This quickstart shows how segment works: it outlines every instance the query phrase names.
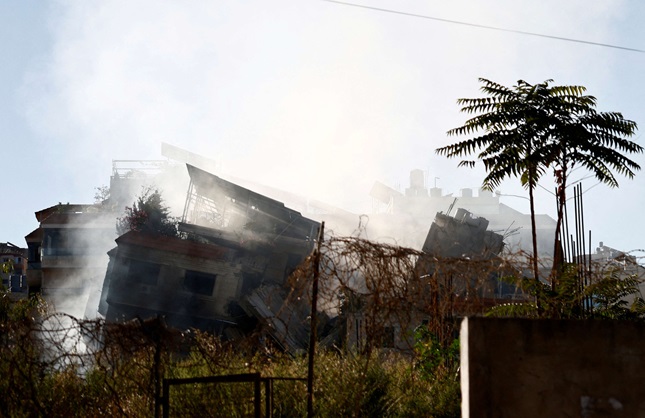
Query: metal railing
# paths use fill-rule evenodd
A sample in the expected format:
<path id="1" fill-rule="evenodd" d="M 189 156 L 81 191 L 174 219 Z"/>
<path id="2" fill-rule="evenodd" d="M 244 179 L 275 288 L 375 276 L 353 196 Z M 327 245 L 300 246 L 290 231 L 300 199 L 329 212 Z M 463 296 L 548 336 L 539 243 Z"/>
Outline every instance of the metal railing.
<path id="1" fill-rule="evenodd" d="M 163 418 L 169 418 L 170 414 L 170 386 L 198 384 L 225 383 L 253 383 L 254 387 L 254 418 L 261 418 L 262 414 L 262 396 L 261 385 L 264 384 L 265 388 L 264 394 L 265 412 L 265 418 L 272 418 L 273 402 L 273 381 L 278 380 L 307 381 L 307 378 L 283 377 L 261 377 L 261 373 L 248 373 L 244 374 L 225 375 L 189 378 L 177 378 L 163 379 L 163 386 L 161 398 L 157 400 L 157 405 L 159 405 L 163 411 Z M 155 416 L 158 416 L 159 408 L 157 406 Z"/>

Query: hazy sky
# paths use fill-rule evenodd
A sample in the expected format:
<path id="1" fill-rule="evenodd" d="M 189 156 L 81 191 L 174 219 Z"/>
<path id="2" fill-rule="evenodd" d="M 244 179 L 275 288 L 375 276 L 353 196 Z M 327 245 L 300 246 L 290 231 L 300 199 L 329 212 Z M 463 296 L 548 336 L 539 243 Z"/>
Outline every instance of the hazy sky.
<path id="1" fill-rule="evenodd" d="M 160 159 L 160 142 L 164 141 L 217 160 L 226 173 L 309 195 L 357 211 L 370 212 L 369 189 L 375 180 L 405 189 L 410 169 L 424 169 L 430 182 L 451 193 L 481 184 L 482 170 L 457 169 L 457 161 L 435 156 L 434 149 L 452 141 L 444 133 L 466 121 L 455 103 L 458 97 L 479 97 L 479 76 L 512 86 L 519 78 L 534 84 L 552 78 L 556 84 L 582 84 L 598 98 L 599 110 L 619 111 L 645 129 L 644 53 L 492 30 L 347 6 L 321 0 L 173 1 L 0 1 L 0 75 L 4 202 L 0 209 L 3 222 L 0 239 L 24 246 L 24 236 L 37 227 L 34 212 L 61 202 L 92 203 L 95 187 L 109 184 L 112 159 Z M 634 48 L 645 49 L 645 5 L 639 0 L 477 1 L 362 0 L 359 4 L 463 22 Z M 591 179 L 584 180 L 586 226 L 592 230 L 593 240 L 625 251 L 645 247 L 645 222 L 641 213 L 645 203 L 645 172 L 634 180 L 620 179 L 620 190 L 599 186 Z M 555 214 L 555 202 L 546 191 L 539 192 L 538 212 Z M 503 194 L 525 194 L 513 179 L 499 188 Z M 524 211 L 527 207 L 525 199 L 509 197 L 502 201 Z M 544 179 L 543 186 L 552 191 L 553 184 Z M 635 158 L 645 167 L 643 155 Z M 635 139 L 643 145 L 641 133 Z"/>

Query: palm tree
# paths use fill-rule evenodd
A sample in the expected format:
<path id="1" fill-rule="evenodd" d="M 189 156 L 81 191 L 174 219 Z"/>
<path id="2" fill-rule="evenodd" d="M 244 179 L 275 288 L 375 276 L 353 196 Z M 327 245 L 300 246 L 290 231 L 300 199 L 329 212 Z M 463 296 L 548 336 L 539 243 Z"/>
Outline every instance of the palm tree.
<path id="1" fill-rule="evenodd" d="M 623 154 L 643 153 L 643 147 L 627 139 L 635 134 L 637 127 L 636 123 L 625 119 L 619 112 L 599 112 L 595 111 L 596 97 L 582 95 L 586 90 L 583 86 L 570 87 L 567 94 L 561 96 L 567 105 L 554 113 L 554 120 L 550 137 L 547 145 L 554 170 L 556 185 L 557 218 L 554 254 L 558 254 L 561 247 L 560 240 L 564 209 L 567 198 L 566 191 L 571 171 L 577 167 L 582 167 L 591 172 L 597 180 L 611 187 L 618 187 L 618 182 L 612 171 L 632 179 L 636 172 L 641 167 Z M 558 270 L 563 263 L 554 262 L 552 273 L 552 287 L 555 287 Z"/>
<path id="2" fill-rule="evenodd" d="M 549 82 L 533 85 L 521 80 L 514 87 L 510 88 L 480 77 L 479 81 L 484 85 L 480 88 L 488 97 L 471 99 L 463 98 L 457 100 L 462 112 L 478 115 L 466 121 L 464 125 L 446 132 L 450 136 L 471 136 L 471 138 L 436 150 L 438 154 L 450 157 L 461 157 L 479 152 L 477 158 L 483 162 L 487 175 L 483 181 L 482 188 L 493 191 L 507 177 L 514 176 L 519 177 L 523 186 L 528 189 L 529 194 L 533 252 L 532 267 L 535 281 L 539 283 L 538 257 L 534 202 L 534 191 L 540 178 L 545 172 L 548 166 L 545 144 L 548 136 L 550 111 L 545 105 L 550 95 Z M 458 166 L 474 167 L 475 160 L 462 160 Z"/>
<path id="3" fill-rule="evenodd" d="M 573 168 L 580 166 L 592 172 L 598 180 L 612 187 L 618 187 L 613 171 L 631 178 L 640 167 L 623 153 L 642 153 L 642 147 L 626 139 L 634 134 L 637 128 L 636 123 L 626 119 L 618 112 L 595 112 L 596 98 L 584 94 L 587 90 L 582 86 L 551 86 L 552 80 L 533 85 L 521 80 L 512 89 L 480 77 L 481 89 L 489 97 L 470 99 L 460 99 L 456 102 L 462 106 L 461 111 L 478 115 L 470 119 L 462 126 L 448 131 L 449 136 L 457 135 L 474 136 L 467 140 L 437 149 L 436 153 L 452 157 L 460 157 L 480 152 L 477 156 L 483 163 L 488 174 L 483 181 L 483 188 L 493 190 L 507 177 L 518 176 L 529 193 L 533 247 L 533 266 L 535 282 L 539 282 L 537 243 L 533 192 L 540 178 L 549 167 L 553 167 L 557 185 L 557 214 L 554 257 L 561 253 L 560 237 L 568 176 Z M 553 290 L 555 290 L 557 267 L 562 264 L 555 260 L 551 276 Z M 474 160 L 462 160 L 458 166 L 475 166 Z"/>

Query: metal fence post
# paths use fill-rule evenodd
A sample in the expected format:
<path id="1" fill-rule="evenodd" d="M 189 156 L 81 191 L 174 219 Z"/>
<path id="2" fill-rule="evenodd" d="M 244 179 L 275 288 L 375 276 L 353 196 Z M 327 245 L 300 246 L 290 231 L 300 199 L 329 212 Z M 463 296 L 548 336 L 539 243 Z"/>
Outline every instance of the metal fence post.
<path id="1" fill-rule="evenodd" d="M 254 380 L 254 400 L 255 418 L 261 418 L 261 381 L 260 376 L 258 373 Z"/>

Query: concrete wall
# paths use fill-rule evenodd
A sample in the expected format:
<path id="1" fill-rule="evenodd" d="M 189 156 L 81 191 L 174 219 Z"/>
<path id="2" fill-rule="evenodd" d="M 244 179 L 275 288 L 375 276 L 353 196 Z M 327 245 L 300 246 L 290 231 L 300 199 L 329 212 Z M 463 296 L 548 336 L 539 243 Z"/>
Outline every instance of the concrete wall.
<path id="1" fill-rule="evenodd" d="M 461 339 L 462 413 L 463 418 L 476 417 L 504 418 L 531 417 L 645 417 L 645 324 L 619 321 L 568 321 L 478 318 L 467 318 L 461 324 Z"/>

